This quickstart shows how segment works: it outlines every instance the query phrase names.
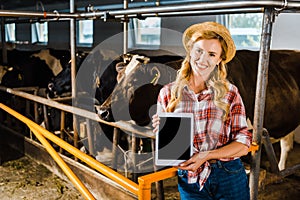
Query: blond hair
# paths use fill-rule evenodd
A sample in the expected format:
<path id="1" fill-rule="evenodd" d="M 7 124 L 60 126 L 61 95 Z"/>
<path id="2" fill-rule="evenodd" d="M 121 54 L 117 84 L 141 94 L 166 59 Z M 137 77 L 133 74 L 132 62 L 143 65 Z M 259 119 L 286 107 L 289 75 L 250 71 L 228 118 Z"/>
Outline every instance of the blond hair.
<path id="1" fill-rule="evenodd" d="M 187 54 L 178 73 L 176 78 L 175 83 L 171 89 L 171 98 L 166 109 L 167 112 L 173 112 L 178 104 L 182 98 L 182 92 L 184 87 L 188 82 L 191 76 L 190 56 L 189 52 L 193 48 L 194 43 L 202 39 L 217 39 L 221 42 L 222 51 L 221 56 L 222 60 L 212 73 L 211 77 L 209 79 L 206 83 L 207 87 L 211 87 L 213 92 L 213 101 L 215 105 L 219 108 L 223 110 L 223 120 L 226 120 L 227 116 L 229 112 L 229 106 L 225 101 L 224 103 L 224 98 L 229 89 L 229 84 L 226 78 L 227 74 L 226 66 L 224 62 L 226 59 L 227 46 L 226 43 L 221 36 L 212 31 L 202 31 L 194 34 L 192 38 L 187 42 L 186 46 L 188 50 Z"/>

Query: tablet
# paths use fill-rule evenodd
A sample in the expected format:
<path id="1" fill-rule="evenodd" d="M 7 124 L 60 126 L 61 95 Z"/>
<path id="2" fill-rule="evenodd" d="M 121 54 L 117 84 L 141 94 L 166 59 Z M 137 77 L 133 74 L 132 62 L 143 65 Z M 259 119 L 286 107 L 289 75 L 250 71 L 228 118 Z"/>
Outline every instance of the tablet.
<path id="1" fill-rule="evenodd" d="M 160 119 L 160 123 L 156 134 L 155 157 L 155 164 L 159 166 L 176 166 L 184 161 L 189 159 L 193 153 L 193 137 L 194 119 L 192 113 L 159 113 L 158 115 Z"/>

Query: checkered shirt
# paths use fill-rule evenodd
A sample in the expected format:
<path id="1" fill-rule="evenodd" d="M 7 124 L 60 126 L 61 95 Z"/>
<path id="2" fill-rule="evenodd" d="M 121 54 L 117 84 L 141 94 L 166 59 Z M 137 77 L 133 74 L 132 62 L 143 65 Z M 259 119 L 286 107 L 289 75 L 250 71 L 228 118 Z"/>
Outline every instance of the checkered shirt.
<path id="1" fill-rule="evenodd" d="M 241 97 L 236 86 L 229 84 L 229 90 L 226 94 L 224 99 L 230 106 L 229 116 L 224 123 L 222 119 L 223 110 L 216 107 L 213 102 L 213 92 L 211 88 L 204 90 L 200 93 L 196 94 L 186 86 L 184 86 L 182 99 L 176 107 L 174 111 L 179 113 L 186 112 L 194 114 L 194 152 L 199 152 L 213 150 L 221 147 L 233 141 L 237 141 L 250 147 L 252 136 L 247 127 L 245 108 Z M 196 182 L 194 180 L 198 180 L 200 185 L 200 190 L 202 189 L 211 171 L 209 162 L 207 161 L 195 172 L 188 171 L 188 178 L 189 182 Z M 171 98 L 171 89 L 174 84 L 174 82 L 163 87 L 159 94 L 157 104 L 157 112 L 166 112 L 166 108 Z M 233 158 L 219 159 L 223 161 L 228 161 L 236 159 L 234 156 Z"/>

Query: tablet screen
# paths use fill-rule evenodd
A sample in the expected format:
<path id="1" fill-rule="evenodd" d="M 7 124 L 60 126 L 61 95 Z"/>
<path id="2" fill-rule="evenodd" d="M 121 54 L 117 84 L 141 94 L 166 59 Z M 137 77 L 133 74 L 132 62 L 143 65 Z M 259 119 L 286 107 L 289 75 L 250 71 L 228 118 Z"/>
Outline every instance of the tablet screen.
<path id="1" fill-rule="evenodd" d="M 177 165 L 182 162 L 189 159 L 192 155 L 193 135 L 193 115 L 190 113 L 163 113 L 159 115 L 160 119 L 159 131 L 156 136 L 156 165 L 161 165 L 172 166 Z"/>

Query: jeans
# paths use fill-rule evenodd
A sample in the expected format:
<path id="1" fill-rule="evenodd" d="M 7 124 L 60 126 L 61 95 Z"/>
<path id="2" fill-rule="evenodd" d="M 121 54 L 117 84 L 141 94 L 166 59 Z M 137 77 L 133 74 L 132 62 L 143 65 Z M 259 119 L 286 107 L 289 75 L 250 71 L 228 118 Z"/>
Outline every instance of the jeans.
<path id="1" fill-rule="evenodd" d="M 202 190 L 199 192 L 199 182 L 197 181 L 196 183 L 190 184 L 187 183 L 187 171 L 178 169 L 178 189 L 180 193 L 181 200 L 205 199 L 206 200 L 250 200 L 250 194 L 248 180 L 244 167 L 240 159 L 235 160 L 226 162 L 218 161 L 215 163 L 211 164 L 211 172 Z"/>

